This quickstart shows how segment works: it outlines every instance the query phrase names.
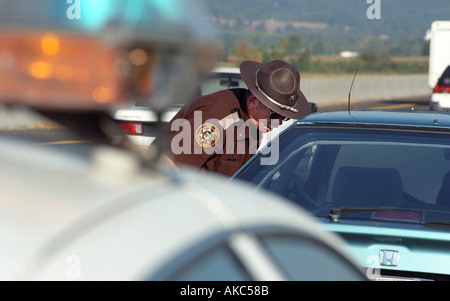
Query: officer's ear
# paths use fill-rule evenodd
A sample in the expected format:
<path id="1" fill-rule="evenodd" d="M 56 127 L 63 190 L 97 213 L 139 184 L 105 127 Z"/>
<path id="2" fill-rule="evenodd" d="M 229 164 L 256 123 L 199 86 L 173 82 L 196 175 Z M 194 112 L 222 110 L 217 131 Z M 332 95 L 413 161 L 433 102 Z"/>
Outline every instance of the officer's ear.
<path id="1" fill-rule="evenodd" d="M 260 101 L 253 95 L 250 95 L 247 100 L 247 107 L 249 110 L 253 110 L 259 106 L 260 105 Z"/>

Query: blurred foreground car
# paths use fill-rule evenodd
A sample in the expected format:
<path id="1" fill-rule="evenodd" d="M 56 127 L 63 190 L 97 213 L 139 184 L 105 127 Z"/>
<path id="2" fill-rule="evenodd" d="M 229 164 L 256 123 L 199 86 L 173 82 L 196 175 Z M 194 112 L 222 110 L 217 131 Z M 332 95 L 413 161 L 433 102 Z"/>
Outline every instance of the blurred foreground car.
<path id="1" fill-rule="evenodd" d="M 121 109 L 114 113 L 114 118 L 132 141 L 139 145 L 148 147 L 152 142 L 161 128 L 155 126 L 159 121 L 157 114 L 143 104 L 136 103 L 131 108 Z M 216 67 L 211 72 L 201 83 L 193 97 L 212 93 L 224 89 L 243 88 L 247 88 L 237 67 Z M 160 116 L 162 123 L 169 122 L 182 106 L 182 104 L 175 104 L 166 112 Z M 317 105 L 314 103 L 310 103 L 311 113 L 317 112 Z M 281 128 L 285 128 L 291 122 L 282 124 Z"/>
<path id="2" fill-rule="evenodd" d="M 450 110 L 450 66 L 448 66 L 438 80 L 438 81 L 432 92 L 431 97 L 431 101 L 430 106 L 431 110 Z"/>
<path id="3" fill-rule="evenodd" d="M 215 39 L 204 35 L 208 28 L 203 24 L 191 24 L 188 20 L 204 19 L 191 17 L 187 12 L 200 12 L 192 1 L 150 1 L 96 0 L 73 7 L 58 0 L 35 0 L 32 7 L 28 0 L 0 0 L 0 50 L 3 60 L 0 66 L 0 102 L 20 106 L 24 105 L 62 123 L 85 139 L 89 137 L 93 142 L 79 149 L 75 146 L 69 150 L 0 136 L 0 280 L 365 280 L 364 276 L 350 258 L 343 242 L 339 237 L 322 229 L 316 221 L 302 210 L 272 195 L 254 192 L 249 187 L 197 172 L 176 171 L 158 159 L 158 149 L 153 147 L 144 152 L 126 139 L 108 112 L 123 103 L 147 98 L 154 112 L 163 113 L 175 98 L 179 101 L 180 88 L 193 86 L 192 81 L 211 68 L 214 59 L 201 53 L 203 49 L 214 50 Z M 67 17 L 66 10 L 83 9 L 83 18 L 75 21 Z M 153 77 L 168 85 L 152 87 Z M 100 72 L 90 67 L 101 64 Z M 187 64 L 192 68 L 179 69 Z M 114 35 L 105 34 L 113 29 Z"/>
<path id="4" fill-rule="evenodd" d="M 255 192 L 248 187 L 237 183 L 226 183 L 215 177 L 187 171 L 174 174 L 170 171 L 142 168 L 132 154 L 107 147 L 94 147 L 88 159 L 69 153 L 0 138 L 1 173 L 0 230 L 0 280 L 7 280 L 273 280 L 363 280 L 363 276 L 343 249 L 344 243 L 320 227 L 310 216 L 275 196 Z"/>
<path id="5" fill-rule="evenodd" d="M 233 178 L 253 183 L 260 190 L 268 190 L 276 193 L 303 207 L 320 219 L 326 227 L 343 237 L 351 246 L 361 265 L 372 278 L 390 280 L 450 280 L 450 115 L 440 112 L 351 111 L 313 114 L 295 123 L 267 148 L 248 162 Z M 273 159 L 265 164 L 260 163 L 270 153 Z"/>

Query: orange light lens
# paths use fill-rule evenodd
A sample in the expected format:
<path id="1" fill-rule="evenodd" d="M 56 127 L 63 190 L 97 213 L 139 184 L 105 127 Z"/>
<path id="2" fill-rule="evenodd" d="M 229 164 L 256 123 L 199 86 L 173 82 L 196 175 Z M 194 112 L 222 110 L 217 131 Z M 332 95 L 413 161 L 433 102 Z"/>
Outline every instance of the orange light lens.
<path id="1" fill-rule="evenodd" d="M 157 60 L 153 51 L 148 49 L 139 49 L 129 50 L 113 46 L 96 37 L 72 33 L 50 33 L 35 31 L 17 31 L 0 31 L 0 99 L 4 101 L 25 103 L 43 108 L 92 109 L 109 107 L 113 104 L 120 104 L 140 98 L 147 99 L 152 95 L 152 70 Z"/>
<path id="2" fill-rule="evenodd" d="M 46 34 L 42 37 L 41 42 L 41 47 L 43 52 L 48 55 L 55 55 L 59 53 L 60 48 L 60 44 L 59 40 L 57 36 L 53 34 Z"/>
<path id="3" fill-rule="evenodd" d="M 29 71 L 32 76 L 38 79 L 45 79 L 50 77 L 51 73 L 51 67 L 46 63 L 41 61 L 37 61 L 30 64 Z"/>
<path id="4" fill-rule="evenodd" d="M 27 104 L 42 107 L 59 107 L 91 109 L 113 103 L 125 102 L 125 93 L 120 93 L 121 83 L 127 75 L 117 72 L 116 63 L 122 54 L 118 49 L 112 47 L 93 37 L 74 34 L 31 32 L 18 31 L 18 32 L 5 31 L 0 33 L 0 53 L 4 59 L 0 61 L 0 98 L 17 102 L 25 101 Z"/>

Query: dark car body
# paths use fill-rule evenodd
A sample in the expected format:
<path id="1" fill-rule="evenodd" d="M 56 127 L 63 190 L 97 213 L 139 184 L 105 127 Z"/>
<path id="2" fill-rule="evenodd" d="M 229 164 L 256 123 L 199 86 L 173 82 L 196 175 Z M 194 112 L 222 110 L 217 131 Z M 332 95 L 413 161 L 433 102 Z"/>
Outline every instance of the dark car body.
<path id="1" fill-rule="evenodd" d="M 308 210 L 323 221 L 327 228 L 341 235 L 352 247 L 362 267 L 376 279 L 407 279 L 450 280 L 450 115 L 444 112 L 380 111 L 372 110 L 313 114 L 293 124 L 276 139 L 238 171 L 233 178 L 252 182 L 258 189 L 269 190 L 279 194 Z M 278 155 L 271 163 L 262 164 L 268 152 Z"/>

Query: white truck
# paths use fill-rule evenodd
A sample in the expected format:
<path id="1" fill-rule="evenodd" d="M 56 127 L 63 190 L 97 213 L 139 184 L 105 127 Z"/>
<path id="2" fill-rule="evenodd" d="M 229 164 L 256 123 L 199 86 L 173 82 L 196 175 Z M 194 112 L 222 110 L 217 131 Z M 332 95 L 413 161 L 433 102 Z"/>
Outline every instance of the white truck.
<path id="1" fill-rule="evenodd" d="M 430 94 L 430 109 L 435 110 L 450 109 L 450 94 L 446 93 L 434 93 L 434 90 L 439 79 L 445 70 L 450 64 L 450 21 L 434 21 L 431 26 L 429 65 L 429 71 L 428 82 Z"/>

